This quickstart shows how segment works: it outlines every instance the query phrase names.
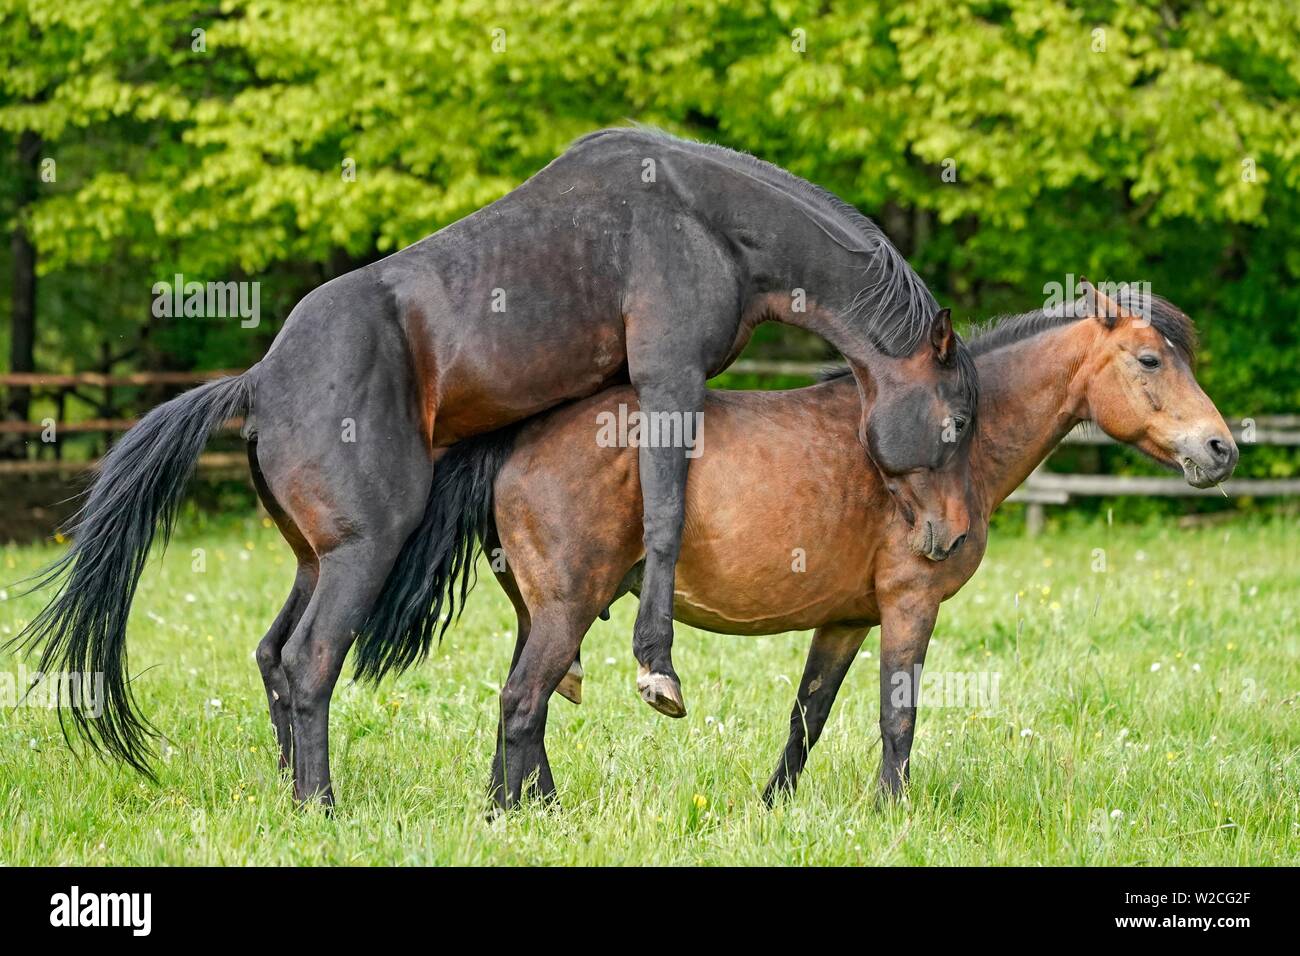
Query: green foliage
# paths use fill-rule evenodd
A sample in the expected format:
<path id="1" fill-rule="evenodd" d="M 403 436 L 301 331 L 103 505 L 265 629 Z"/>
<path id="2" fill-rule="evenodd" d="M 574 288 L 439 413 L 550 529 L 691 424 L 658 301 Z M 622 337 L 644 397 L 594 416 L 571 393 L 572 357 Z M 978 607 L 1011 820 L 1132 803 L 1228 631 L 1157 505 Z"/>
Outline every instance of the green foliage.
<path id="1" fill-rule="evenodd" d="M 105 338 L 118 350 L 146 338 L 141 363 L 217 366 L 253 361 L 297 297 L 330 275 L 410 243 L 504 194 L 589 129 L 633 119 L 751 151 L 832 189 L 880 220 L 939 294 L 969 318 L 1042 304 L 1044 284 L 1075 275 L 1150 282 L 1197 318 L 1204 336 L 1202 379 L 1225 412 L 1247 416 L 1300 409 L 1300 342 L 1295 331 L 1300 299 L 1300 7 L 1263 0 L 1164 3 L 1093 0 L 942 0 L 826 2 L 542 0 L 370 0 L 304 4 L 291 0 L 125 0 L 0 0 L 0 215 L 29 222 L 42 262 L 40 357 L 45 367 L 81 367 Z M 151 285 L 178 272 L 203 279 L 257 278 L 273 322 L 251 334 L 225 323 L 157 323 L 148 315 Z M 23 130 L 39 131 L 59 175 L 24 209 L 12 202 L 14 141 Z"/>

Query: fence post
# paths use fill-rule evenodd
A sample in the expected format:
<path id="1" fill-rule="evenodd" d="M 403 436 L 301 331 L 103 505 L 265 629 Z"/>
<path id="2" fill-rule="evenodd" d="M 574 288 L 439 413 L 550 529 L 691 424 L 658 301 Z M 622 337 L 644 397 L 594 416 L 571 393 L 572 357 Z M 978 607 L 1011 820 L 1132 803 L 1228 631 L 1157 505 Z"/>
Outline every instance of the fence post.
<path id="1" fill-rule="evenodd" d="M 55 440 L 53 444 L 52 454 L 56 461 L 61 461 L 63 457 L 62 453 L 63 447 L 63 435 L 61 430 L 66 420 L 66 413 L 68 389 L 60 387 L 57 391 L 56 403 L 57 415 L 55 426 Z M 40 458 L 39 449 L 36 457 Z"/>
<path id="2" fill-rule="evenodd" d="M 1026 529 L 1028 537 L 1037 537 L 1042 531 L 1045 524 L 1045 505 L 1040 502 L 1032 502 L 1027 505 L 1026 512 Z"/>

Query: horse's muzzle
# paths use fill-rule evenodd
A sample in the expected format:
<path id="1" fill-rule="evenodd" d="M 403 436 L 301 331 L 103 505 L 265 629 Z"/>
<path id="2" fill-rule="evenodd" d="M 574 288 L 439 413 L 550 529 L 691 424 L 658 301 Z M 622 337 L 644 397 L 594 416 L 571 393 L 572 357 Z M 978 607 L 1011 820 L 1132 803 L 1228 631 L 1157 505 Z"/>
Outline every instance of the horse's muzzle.
<path id="1" fill-rule="evenodd" d="M 1180 460 L 1185 480 L 1195 488 L 1205 488 L 1214 486 L 1231 475 L 1239 459 L 1239 450 L 1232 436 L 1213 435 L 1207 438 L 1188 441 L 1181 450 Z"/>
<path id="2" fill-rule="evenodd" d="M 948 536 L 942 532 L 947 528 L 942 529 L 930 520 L 926 520 L 923 527 L 919 529 L 912 542 L 913 548 L 917 554 L 936 562 L 943 561 L 958 551 L 965 542 L 967 535 L 963 533 L 955 537 L 945 547 L 941 542 Z"/>

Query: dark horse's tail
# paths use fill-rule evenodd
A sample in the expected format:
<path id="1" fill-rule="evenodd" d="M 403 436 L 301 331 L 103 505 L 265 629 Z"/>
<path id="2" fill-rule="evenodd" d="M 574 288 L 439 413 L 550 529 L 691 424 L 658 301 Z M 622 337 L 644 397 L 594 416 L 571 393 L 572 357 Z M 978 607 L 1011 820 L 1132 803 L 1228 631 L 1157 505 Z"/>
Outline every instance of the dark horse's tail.
<path id="1" fill-rule="evenodd" d="M 423 659 L 429 653 L 435 634 L 440 638 L 462 607 L 476 580 L 475 561 L 479 547 L 493 529 L 493 488 L 497 474 L 510 455 L 519 428 L 511 427 L 456 443 L 437 461 L 423 520 L 404 545 L 369 616 L 359 632 L 355 647 L 355 674 L 358 679 L 377 682 L 390 671 L 399 672 Z"/>
<path id="2" fill-rule="evenodd" d="M 26 647 L 43 646 L 39 670 L 49 679 L 66 674 L 80 675 L 76 686 L 87 687 L 86 681 L 102 680 L 100 701 L 88 701 L 84 692 L 67 702 L 77 731 L 97 750 L 111 754 L 149 775 L 151 726 L 140 713 L 129 686 L 125 640 L 130 605 L 156 532 L 161 529 L 164 545 L 171 533 L 184 489 L 210 433 L 231 418 L 247 414 L 251 403 L 250 383 L 246 375 L 210 382 L 149 411 L 106 455 L 69 532 L 73 542 L 66 555 L 32 580 L 30 591 L 58 583 L 55 599 L 9 644 Z"/>

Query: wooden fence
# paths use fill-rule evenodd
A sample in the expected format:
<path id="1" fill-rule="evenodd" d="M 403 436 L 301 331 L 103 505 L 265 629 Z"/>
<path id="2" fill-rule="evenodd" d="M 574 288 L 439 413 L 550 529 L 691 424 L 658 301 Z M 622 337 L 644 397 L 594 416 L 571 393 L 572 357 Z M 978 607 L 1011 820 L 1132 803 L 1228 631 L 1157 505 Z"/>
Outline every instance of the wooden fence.
<path id="1" fill-rule="evenodd" d="M 120 388 L 193 386 L 229 374 L 237 374 L 237 369 L 206 372 L 153 372 L 116 375 L 88 372 L 70 374 L 0 373 L 0 387 L 29 389 L 34 396 L 53 397 L 59 414 L 54 423 L 54 434 L 103 434 L 105 441 L 135 424 L 135 418 L 120 417 L 120 403 L 113 390 Z M 1194 489 L 1180 478 L 1058 473 L 1039 467 L 1009 499 L 1028 504 L 1028 520 L 1032 531 L 1043 523 L 1043 506 L 1067 504 L 1071 497 L 1151 496 L 1186 497 L 1226 495 L 1259 497 L 1300 495 L 1300 479 L 1236 479 L 1225 482 L 1221 488 Z M 1300 447 L 1300 414 L 1228 418 L 1240 446 L 1245 450 L 1257 445 Z M 61 442 L 49 442 L 52 457 L 0 462 L 0 474 L 75 473 L 96 467 L 95 461 L 64 461 L 61 456 Z M 826 366 L 811 362 L 743 359 L 730 366 L 732 372 L 763 377 L 782 376 L 814 379 Z M 235 471 L 245 468 L 244 455 L 237 453 L 208 453 L 200 458 L 201 469 Z M 74 422 L 63 421 L 68 397 L 73 395 L 92 404 L 100 417 Z M 48 422 L 0 421 L 0 435 L 40 435 L 48 431 Z M 1065 445 L 1109 445 L 1115 442 L 1097 430 L 1083 427 L 1066 436 Z M 99 390 L 97 395 L 88 395 L 87 389 Z"/>
<path id="2" fill-rule="evenodd" d="M 138 419 L 120 414 L 127 404 L 115 390 L 125 388 L 181 388 L 195 386 L 239 371 L 219 370 L 207 372 L 149 372 L 118 374 L 82 372 L 68 374 L 0 373 L 0 388 L 28 390 L 33 400 L 48 399 L 54 402 L 57 412 L 52 419 L 37 421 L 0 420 L 0 442 L 8 435 L 45 436 L 53 428 L 54 441 L 36 443 L 37 457 L 28 459 L 0 460 L 0 475 L 74 475 L 97 467 L 97 460 L 64 460 L 61 437 L 65 435 L 101 435 L 105 446 L 117 435 L 132 427 Z M 246 468 L 246 457 L 240 453 L 208 453 L 200 457 L 199 468 L 205 471 L 239 471 Z M 94 407 L 96 417 L 74 421 L 66 421 L 68 399 L 74 397 Z M 241 423 L 232 421 L 226 430 L 236 431 Z M 40 457 L 45 450 L 49 457 Z"/>

